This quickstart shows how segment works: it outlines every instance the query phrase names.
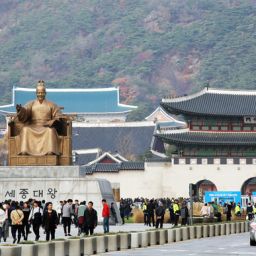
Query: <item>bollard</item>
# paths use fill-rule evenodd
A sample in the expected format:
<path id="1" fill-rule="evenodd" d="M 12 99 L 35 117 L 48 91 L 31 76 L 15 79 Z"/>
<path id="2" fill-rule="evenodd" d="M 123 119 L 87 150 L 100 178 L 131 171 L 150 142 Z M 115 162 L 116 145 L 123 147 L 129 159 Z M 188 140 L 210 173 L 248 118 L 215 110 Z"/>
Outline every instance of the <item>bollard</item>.
<path id="1" fill-rule="evenodd" d="M 225 235 L 226 227 L 226 225 L 224 224 L 220 224 L 220 233 L 221 237 L 223 235 Z"/>
<path id="2" fill-rule="evenodd" d="M 92 255 L 97 253 L 96 238 L 97 237 L 86 237 L 81 239 L 83 244 L 83 255 Z M 60 255 L 67 255 L 65 254 L 55 254 L 55 256 Z"/>
<path id="3" fill-rule="evenodd" d="M 80 238 L 72 238 L 68 239 L 69 246 L 68 255 L 79 255 L 81 254 L 80 245 Z"/>
<path id="4" fill-rule="evenodd" d="M 107 235 L 106 238 L 107 236 L 107 244 L 108 252 L 112 251 L 116 251 L 118 250 L 117 241 L 117 235 L 115 234 L 111 235 Z"/>
<path id="5" fill-rule="evenodd" d="M 14 246 L 0 246 L 0 255 L 3 256 L 21 256 L 21 246 L 16 246 L 16 245 Z"/>
<path id="6" fill-rule="evenodd" d="M 230 223 L 226 223 L 226 230 L 225 234 L 228 235 L 231 233 L 230 228 Z"/>
<path id="7" fill-rule="evenodd" d="M 131 233 L 131 248 L 138 248 L 139 246 L 139 234 L 137 233 Z"/>
<path id="8" fill-rule="evenodd" d="M 245 223 L 245 232 L 249 232 L 249 227 L 250 223 L 251 222 L 247 221 Z"/>
<path id="9" fill-rule="evenodd" d="M 149 231 L 149 242 L 150 246 L 155 245 L 157 244 L 156 237 L 156 231 L 155 230 L 153 231 Z"/>
<path id="10" fill-rule="evenodd" d="M 167 239 L 168 243 L 171 243 L 175 242 L 176 238 L 176 234 L 174 229 L 168 229 L 167 232 Z"/>
<path id="11" fill-rule="evenodd" d="M 235 223 L 231 223 L 230 226 L 230 232 L 231 234 L 235 234 L 235 230 L 236 226 Z"/>
<path id="12" fill-rule="evenodd" d="M 215 224 L 214 226 L 215 232 L 215 236 L 219 236 L 220 234 L 220 224 Z"/>
<path id="13" fill-rule="evenodd" d="M 160 243 L 160 234 L 159 229 L 156 229 L 156 244 L 159 245 Z"/>
<path id="14" fill-rule="evenodd" d="M 241 222 L 240 224 L 241 226 L 241 233 L 245 232 L 245 222 Z"/>
<path id="15" fill-rule="evenodd" d="M 141 237 L 141 247 L 147 247 L 149 244 L 149 236 L 148 232 L 140 232 L 140 237 L 141 235 L 140 239 Z"/>
<path id="16" fill-rule="evenodd" d="M 208 229 L 209 231 L 209 226 L 207 225 L 203 225 L 203 238 L 207 238 L 209 236 L 209 232 Z"/>
<path id="17" fill-rule="evenodd" d="M 56 240 L 52 241 L 53 245 L 54 249 L 53 247 L 54 254 L 55 256 L 58 255 L 68 255 L 69 247 L 69 242 L 70 241 L 62 239 L 64 240 Z"/>
<path id="18" fill-rule="evenodd" d="M 120 250 L 130 249 L 131 248 L 130 237 L 131 237 L 130 234 L 126 233 L 121 233 L 119 234 L 120 240 Z"/>
<path id="19" fill-rule="evenodd" d="M 240 222 L 236 222 L 236 233 L 241 233 L 241 223 Z"/>
<path id="20" fill-rule="evenodd" d="M 209 237 L 211 237 L 215 236 L 215 232 L 214 225 L 209 225 Z"/>
<path id="21" fill-rule="evenodd" d="M 176 228 L 175 231 L 175 238 L 176 236 L 175 242 L 178 242 L 182 240 L 181 228 L 180 230 L 180 228 Z"/>
<path id="22" fill-rule="evenodd" d="M 188 230 L 189 231 L 188 227 L 183 227 L 181 228 L 182 236 L 182 241 L 188 240 L 189 239 L 189 235 L 188 232 L 189 234 Z"/>
<path id="23" fill-rule="evenodd" d="M 44 255 L 54 256 L 54 244 L 51 242 L 41 242 L 36 244 L 37 250 L 37 254 L 35 255 L 40 256 L 46 256 Z M 79 252 L 80 254 L 80 251 Z"/>
<path id="24" fill-rule="evenodd" d="M 21 249 L 21 256 L 32 256 L 36 255 L 37 250 L 35 244 L 22 244 Z"/>
<path id="25" fill-rule="evenodd" d="M 165 244 L 167 241 L 167 231 L 163 229 L 160 229 L 159 232 L 159 236 L 158 243 L 161 245 Z"/>
<path id="26" fill-rule="evenodd" d="M 202 238 L 202 226 L 196 226 L 196 238 L 198 239 Z"/>
<path id="27" fill-rule="evenodd" d="M 97 254 L 102 253 L 104 253 L 108 251 L 107 244 L 107 237 L 106 237 L 102 235 L 103 236 L 96 236 L 96 242 Z"/>
<path id="28" fill-rule="evenodd" d="M 196 233 L 195 230 L 195 226 L 189 226 L 189 239 L 195 239 L 196 238 L 196 234 L 195 236 Z"/>

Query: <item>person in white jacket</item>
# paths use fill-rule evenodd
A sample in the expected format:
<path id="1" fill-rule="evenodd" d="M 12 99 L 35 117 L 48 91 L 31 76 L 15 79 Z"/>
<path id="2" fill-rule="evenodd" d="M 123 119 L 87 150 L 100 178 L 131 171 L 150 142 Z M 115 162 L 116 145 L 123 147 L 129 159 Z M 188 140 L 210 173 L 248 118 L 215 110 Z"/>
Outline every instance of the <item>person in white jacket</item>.
<path id="1" fill-rule="evenodd" d="M 2 205 L 0 202 L 0 243 L 3 237 L 4 237 L 3 230 L 3 225 L 5 221 L 7 218 L 5 210 L 4 210 Z"/>
<path id="2" fill-rule="evenodd" d="M 200 212 L 201 216 L 206 217 L 204 218 L 209 218 L 210 216 L 210 208 L 207 204 L 206 202 L 203 207 L 202 207 Z"/>

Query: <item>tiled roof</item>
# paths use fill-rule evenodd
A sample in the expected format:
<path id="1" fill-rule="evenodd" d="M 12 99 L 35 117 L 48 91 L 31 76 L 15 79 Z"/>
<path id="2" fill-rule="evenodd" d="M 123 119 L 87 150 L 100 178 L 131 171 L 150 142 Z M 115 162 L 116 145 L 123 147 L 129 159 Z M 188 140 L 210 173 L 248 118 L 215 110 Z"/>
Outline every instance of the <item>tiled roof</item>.
<path id="1" fill-rule="evenodd" d="M 197 93 L 192 95 L 175 98 L 167 99 L 163 99 L 161 105 L 165 110 L 171 113 L 176 114 L 182 113 L 186 114 L 197 115 L 227 116 L 256 116 L 256 91 L 235 91 L 225 90 L 209 89 L 205 88 L 205 89 Z"/>
<path id="2" fill-rule="evenodd" d="M 174 122 L 158 122 L 157 124 L 157 128 L 160 129 L 166 128 L 173 129 L 182 128 L 186 127 L 186 123 L 182 122 L 176 122 L 172 121 Z"/>
<path id="3" fill-rule="evenodd" d="M 80 165 L 85 165 L 92 161 L 96 159 L 98 155 L 97 153 L 92 153 L 94 154 L 77 154 L 76 157 L 76 163 L 75 161 L 76 165 L 82 166 Z"/>
<path id="4" fill-rule="evenodd" d="M 93 174 L 93 170 L 91 166 L 80 166 L 80 176 L 84 176 L 85 174 L 90 175 L 88 174 Z"/>
<path id="5" fill-rule="evenodd" d="M 144 170 L 144 162 L 138 162 L 126 161 L 128 162 L 123 162 L 120 168 L 120 170 Z"/>
<path id="6" fill-rule="evenodd" d="M 132 110 L 137 107 L 121 104 L 119 102 L 119 88 L 86 89 L 58 89 L 46 88 L 47 93 L 46 98 L 51 101 L 64 108 L 63 113 L 84 113 L 88 114 L 99 113 L 103 114 L 106 113 L 113 113 L 128 112 Z M 16 104 L 24 104 L 35 99 L 36 99 L 35 88 L 31 89 L 25 88 L 13 88 L 13 101 L 11 105 L 0 106 L 0 112 L 16 112 L 15 107 Z"/>
<path id="7" fill-rule="evenodd" d="M 120 164 L 118 163 L 96 163 L 98 164 L 92 165 L 92 168 L 95 173 L 96 172 L 118 172 L 120 168 Z"/>
<path id="8" fill-rule="evenodd" d="M 185 131 L 177 132 L 170 132 L 167 134 L 155 134 L 156 137 L 161 138 L 166 142 L 170 142 L 178 144 L 186 144 L 209 145 L 256 145 L 256 132 L 209 132 L 199 131 L 201 132 L 195 131 L 189 131 L 186 129 Z"/>
<path id="9" fill-rule="evenodd" d="M 152 145 L 151 146 L 154 151 L 165 154 L 166 152 L 163 141 L 161 141 L 163 140 L 157 137 L 154 137 L 152 141 Z"/>
<path id="10" fill-rule="evenodd" d="M 128 170 L 135 171 L 142 171 L 145 169 L 144 164 L 144 162 L 125 162 L 127 161 L 120 163 L 100 163 L 94 164 L 90 166 L 81 166 L 80 169 L 80 175 L 86 175 L 92 174 L 98 172 L 116 172 Z"/>
<path id="11" fill-rule="evenodd" d="M 151 142 L 155 126 L 143 126 L 139 127 L 73 127 L 73 150 L 88 148 L 100 148 L 104 151 L 113 152 L 119 152 L 123 157 L 136 156 L 143 155 L 146 151 L 150 149 Z"/>

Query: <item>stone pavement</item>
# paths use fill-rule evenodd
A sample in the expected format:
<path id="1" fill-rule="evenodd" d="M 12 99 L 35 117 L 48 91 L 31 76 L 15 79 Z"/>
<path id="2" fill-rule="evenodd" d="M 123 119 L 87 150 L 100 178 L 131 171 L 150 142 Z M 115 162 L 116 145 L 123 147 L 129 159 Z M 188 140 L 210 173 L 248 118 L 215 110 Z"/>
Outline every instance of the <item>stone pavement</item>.
<path id="1" fill-rule="evenodd" d="M 235 234 L 224 236 L 205 238 L 199 239 L 189 240 L 182 242 L 167 244 L 160 246 L 153 246 L 146 248 L 132 249 L 132 250 L 113 252 L 104 254 L 104 255 L 121 256 L 151 256 L 160 255 L 167 256 L 171 255 L 178 256 L 211 256 L 215 255 L 224 256 L 245 256 L 256 255 L 256 247 L 249 245 L 249 233 L 247 232 L 245 233 Z"/>

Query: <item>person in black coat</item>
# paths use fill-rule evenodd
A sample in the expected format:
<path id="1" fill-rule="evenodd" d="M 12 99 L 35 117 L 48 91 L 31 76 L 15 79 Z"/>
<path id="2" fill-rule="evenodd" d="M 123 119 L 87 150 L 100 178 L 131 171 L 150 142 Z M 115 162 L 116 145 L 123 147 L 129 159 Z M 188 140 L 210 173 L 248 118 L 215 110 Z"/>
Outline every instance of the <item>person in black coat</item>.
<path id="1" fill-rule="evenodd" d="M 163 206 L 162 202 L 159 201 L 158 207 L 157 207 L 155 211 L 156 217 L 156 228 L 158 228 L 160 224 L 160 229 L 161 228 L 163 228 L 164 217 L 165 211 L 165 210 Z"/>
<path id="2" fill-rule="evenodd" d="M 90 233 L 91 236 L 94 232 L 95 227 L 96 228 L 98 221 L 97 212 L 93 207 L 93 202 L 91 201 L 88 202 L 88 206 L 85 210 L 84 215 L 84 230 L 86 235 L 87 235 Z"/>
<path id="3" fill-rule="evenodd" d="M 55 231 L 57 227 L 58 223 L 58 216 L 56 211 L 52 209 L 53 207 L 52 203 L 50 201 L 47 206 L 47 210 L 44 211 L 43 216 L 43 221 L 42 225 L 45 230 L 46 234 L 46 241 L 49 241 L 50 239 L 50 234 L 52 240 L 55 239 Z"/>
<path id="4" fill-rule="evenodd" d="M 188 223 L 189 211 L 187 205 L 188 204 L 184 201 L 182 204 L 181 211 L 180 209 L 181 215 L 181 225 L 187 225 Z"/>
<path id="5" fill-rule="evenodd" d="M 23 210 L 24 218 L 22 222 L 23 224 L 22 233 L 25 241 L 26 240 L 28 239 L 28 236 L 30 228 L 30 224 L 28 219 L 29 219 L 30 212 L 30 208 L 27 201 L 23 205 L 22 212 Z"/>
<path id="6" fill-rule="evenodd" d="M 246 212 L 248 216 L 248 220 L 252 220 L 254 215 L 253 211 L 253 207 L 251 203 L 248 203 L 246 210 Z"/>
<path id="7" fill-rule="evenodd" d="M 154 227 L 155 225 L 154 215 L 155 205 L 153 199 L 151 199 L 148 204 L 148 208 L 147 206 L 148 212 L 148 221 L 150 227 L 151 225 L 151 221 Z"/>
<path id="8" fill-rule="evenodd" d="M 120 209 L 119 207 L 120 213 L 120 215 L 122 220 L 122 224 L 125 224 L 125 218 L 124 220 L 125 214 L 125 204 L 122 198 L 121 197 L 120 205 Z"/>
<path id="9" fill-rule="evenodd" d="M 232 213 L 232 207 L 231 202 L 230 204 L 229 202 L 225 204 L 224 209 L 226 215 L 226 219 L 227 221 L 231 221 Z"/>

